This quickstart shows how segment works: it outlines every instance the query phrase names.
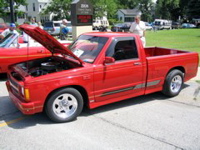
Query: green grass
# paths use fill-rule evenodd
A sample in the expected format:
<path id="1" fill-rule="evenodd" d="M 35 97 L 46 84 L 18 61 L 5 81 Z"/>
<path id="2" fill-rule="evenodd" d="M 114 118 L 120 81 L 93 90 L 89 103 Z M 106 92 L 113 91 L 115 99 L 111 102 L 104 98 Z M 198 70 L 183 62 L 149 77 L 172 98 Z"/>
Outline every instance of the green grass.
<path id="1" fill-rule="evenodd" d="M 198 52 L 200 56 L 200 29 L 177 29 L 175 30 L 160 30 L 156 32 L 152 31 L 147 31 L 146 34 L 146 39 L 147 45 L 145 46 L 154 46 L 161 47 L 172 48 L 182 50 L 184 50 Z"/>

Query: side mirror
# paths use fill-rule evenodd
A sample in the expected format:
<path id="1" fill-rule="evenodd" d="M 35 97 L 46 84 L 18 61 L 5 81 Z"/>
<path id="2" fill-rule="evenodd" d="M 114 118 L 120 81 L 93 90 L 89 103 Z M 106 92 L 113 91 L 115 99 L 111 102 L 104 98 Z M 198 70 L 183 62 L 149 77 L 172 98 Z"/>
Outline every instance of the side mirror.
<path id="1" fill-rule="evenodd" d="M 112 57 L 105 57 L 104 64 L 108 64 L 116 62 L 114 61 L 116 60 Z"/>

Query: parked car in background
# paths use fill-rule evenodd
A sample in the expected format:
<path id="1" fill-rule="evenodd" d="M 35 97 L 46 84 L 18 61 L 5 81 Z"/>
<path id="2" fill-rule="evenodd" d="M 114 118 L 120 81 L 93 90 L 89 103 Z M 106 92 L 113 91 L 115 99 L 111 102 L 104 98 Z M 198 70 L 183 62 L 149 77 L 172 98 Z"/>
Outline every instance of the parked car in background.
<path id="1" fill-rule="evenodd" d="M 200 28 L 200 18 L 196 19 L 193 19 L 194 22 L 197 28 Z"/>
<path id="2" fill-rule="evenodd" d="M 132 23 L 118 23 L 116 24 L 111 27 L 111 31 L 116 32 L 125 32 L 129 31 L 131 24 Z"/>
<path id="3" fill-rule="evenodd" d="M 145 22 L 146 30 L 152 30 L 153 29 L 152 25 L 147 22 Z"/>
<path id="4" fill-rule="evenodd" d="M 33 59 L 46 57 L 51 55 L 48 50 L 41 45 L 42 44 L 36 43 L 34 42 L 32 46 L 30 45 L 28 46 L 30 46 L 27 50 L 27 43 L 21 43 L 19 47 L 17 48 L 12 46 L 13 41 L 15 41 L 17 37 L 15 34 L 8 34 L 4 39 L 0 41 L 0 73 L 6 73 L 8 70 L 8 66 L 14 63 L 18 63 L 19 62 Z"/>
<path id="5" fill-rule="evenodd" d="M 109 20 L 108 22 L 107 18 L 103 18 L 103 19 L 96 18 L 95 20 L 94 18 L 93 25 L 93 30 L 98 30 L 107 29 L 109 26 Z"/>
<path id="6" fill-rule="evenodd" d="M 172 22 L 172 29 L 177 29 L 181 28 L 181 26 L 179 22 Z"/>
<path id="7" fill-rule="evenodd" d="M 189 23 L 184 23 L 180 26 L 183 28 L 196 28 L 196 25 Z"/>
<path id="8" fill-rule="evenodd" d="M 154 24 L 155 27 L 159 30 L 167 29 L 171 29 L 172 27 L 172 21 L 171 20 L 159 19 L 155 19 Z"/>
<path id="9" fill-rule="evenodd" d="M 19 38 L 19 43 L 18 47 L 14 47 L 13 44 L 17 37 L 15 34 L 13 34 L 9 33 L 4 39 L 0 41 L 0 74 L 2 73 L 6 73 L 8 70 L 8 66 L 12 64 L 33 59 L 46 57 L 51 55 L 51 53 L 45 48 L 40 44 L 31 38 L 29 38 L 29 44 L 25 43 L 23 43 L 23 40 L 21 36 Z M 71 43 L 66 43 L 69 41 L 60 41 L 63 45 L 67 46 Z"/>
<path id="10" fill-rule="evenodd" d="M 62 21 L 49 21 L 44 23 L 44 28 L 42 28 L 50 34 L 50 35 L 57 36 L 60 34 L 60 27 L 62 23 Z M 73 33 L 72 32 L 72 28 L 71 21 L 68 21 L 67 26 L 69 30 L 69 34 Z"/>
<path id="11" fill-rule="evenodd" d="M 0 33 L 1 33 L 6 29 L 8 28 L 8 25 L 5 23 L 0 23 Z"/>
<path id="12" fill-rule="evenodd" d="M 59 35 L 60 33 L 60 28 L 62 21 L 49 21 L 44 23 L 44 28 L 43 29 L 49 33 L 51 35 Z"/>

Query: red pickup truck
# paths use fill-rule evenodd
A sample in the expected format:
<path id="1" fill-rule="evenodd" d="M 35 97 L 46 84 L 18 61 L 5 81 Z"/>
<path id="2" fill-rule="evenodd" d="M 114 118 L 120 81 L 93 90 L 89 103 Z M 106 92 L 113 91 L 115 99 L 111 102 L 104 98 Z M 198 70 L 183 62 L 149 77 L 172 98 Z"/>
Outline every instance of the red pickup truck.
<path id="1" fill-rule="evenodd" d="M 7 87 L 11 99 L 24 114 L 33 114 L 45 111 L 49 118 L 56 122 L 64 122 L 74 120 L 81 112 L 84 105 L 92 109 L 107 104 L 138 96 L 160 91 L 168 96 L 174 96 L 178 95 L 184 82 L 196 76 L 199 61 L 198 54 L 199 53 L 171 49 L 155 47 L 147 48 L 143 48 L 140 38 L 136 35 L 129 33 L 86 33 L 82 35 L 68 47 L 64 46 L 45 32 L 39 28 L 26 25 L 22 25 L 20 28 L 45 47 L 52 53 L 52 56 L 28 61 L 16 64 L 9 67 L 8 76 Z"/>

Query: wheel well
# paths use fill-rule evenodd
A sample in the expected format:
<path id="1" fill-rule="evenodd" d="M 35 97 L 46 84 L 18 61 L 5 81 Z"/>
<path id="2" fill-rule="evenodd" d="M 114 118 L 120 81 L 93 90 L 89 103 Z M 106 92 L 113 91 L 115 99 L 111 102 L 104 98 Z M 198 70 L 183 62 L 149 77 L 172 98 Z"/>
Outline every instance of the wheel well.
<path id="1" fill-rule="evenodd" d="M 185 73 L 185 71 L 184 67 L 180 66 L 176 66 L 178 67 L 171 68 L 169 72 L 172 70 L 176 69 L 181 71 L 181 72 Z"/>
<path id="2" fill-rule="evenodd" d="M 81 86 L 77 85 L 72 85 L 70 86 L 62 87 L 54 90 L 49 93 L 45 101 L 44 106 L 45 106 L 49 98 L 50 96 L 51 98 L 51 95 L 59 90 L 66 88 L 73 88 L 79 91 L 82 96 L 83 96 L 84 106 L 84 107 L 88 107 L 89 106 L 88 97 L 87 91 Z M 44 109 L 46 107 L 43 107 L 43 111 Z"/>
<path id="3" fill-rule="evenodd" d="M 166 76 L 173 70 L 177 69 L 178 70 L 179 70 L 185 74 L 185 70 L 184 67 L 180 66 L 176 66 L 178 67 L 171 68 L 167 73 Z"/>

